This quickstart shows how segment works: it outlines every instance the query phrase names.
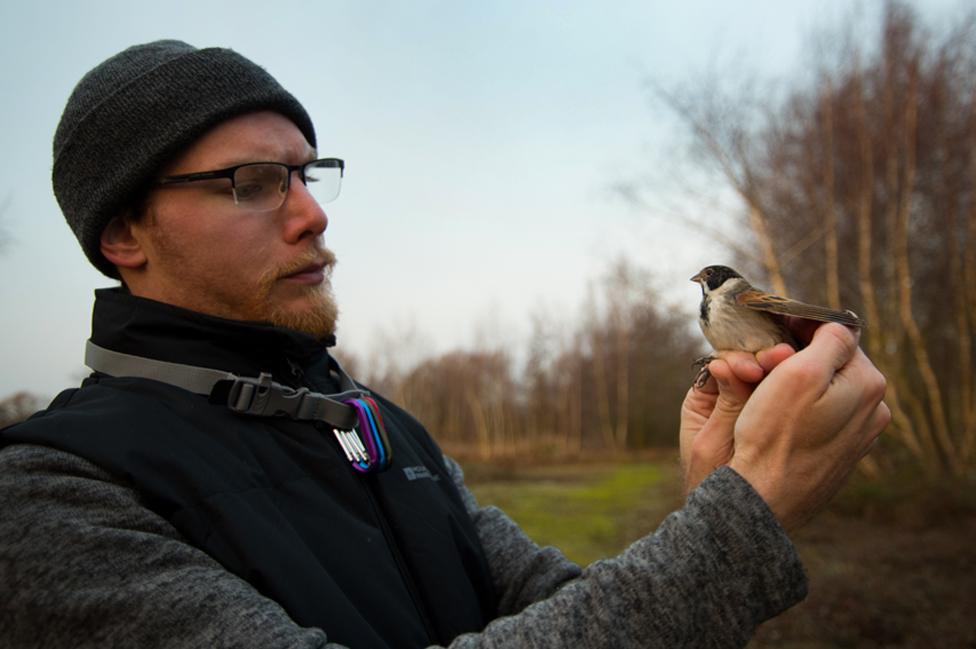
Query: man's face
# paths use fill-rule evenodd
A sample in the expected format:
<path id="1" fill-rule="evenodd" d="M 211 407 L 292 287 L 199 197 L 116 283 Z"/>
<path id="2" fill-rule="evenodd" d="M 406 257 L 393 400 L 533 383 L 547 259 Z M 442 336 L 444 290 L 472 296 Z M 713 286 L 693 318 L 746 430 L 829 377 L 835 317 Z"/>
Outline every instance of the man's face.
<path id="1" fill-rule="evenodd" d="M 277 210 L 254 212 L 235 205 L 229 179 L 217 179 L 156 188 L 149 197 L 145 213 L 131 227 L 146 256 L 146 263 L 134 276 L 124 278 L 134 294 L 228 319 L 265 321 L 320 337 L 333 333 L 337 314 L 329 279 L 335 259 L 320 239 L 328 224 L 326 215 L 294 172 L 285 202 Z M 163 176 L 214 170 L 249 162 L 279 162 L 298 165 L 317 156 L 295 124 L 275 112 L 258 112 L 228 120 L 203 135 L 164 171 Z"/>

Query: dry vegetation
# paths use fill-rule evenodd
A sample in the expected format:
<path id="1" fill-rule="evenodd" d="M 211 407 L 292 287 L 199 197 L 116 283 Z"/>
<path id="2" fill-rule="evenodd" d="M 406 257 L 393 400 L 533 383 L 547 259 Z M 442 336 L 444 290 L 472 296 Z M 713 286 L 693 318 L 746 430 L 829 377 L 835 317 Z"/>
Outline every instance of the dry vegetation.
<path id="1" fill-rule="evenodd" d="M 426 360 L 407 370 L 367 378 L 371 387 L 406 405 L 437 436 L 440 443 L 457 455 L 476 455 L 482 458 L 503 458 L 528 453 L 550 457 L 574 457 L 596 450 L 621 450 L 673 445 L 679 405 L 693 374 L 690 362 L 701 353 L 700 337 L 692 332 L 686 315 L 677 316 L 662 307 L 650 287 L 650 278 L 625 262 L 619 262 L 595 288 L 584 307 L 584 321 L 567 333 L 560 324 L 537 318 L 526 362 L 517 368 L 513 350 L 456 351 Z"/>

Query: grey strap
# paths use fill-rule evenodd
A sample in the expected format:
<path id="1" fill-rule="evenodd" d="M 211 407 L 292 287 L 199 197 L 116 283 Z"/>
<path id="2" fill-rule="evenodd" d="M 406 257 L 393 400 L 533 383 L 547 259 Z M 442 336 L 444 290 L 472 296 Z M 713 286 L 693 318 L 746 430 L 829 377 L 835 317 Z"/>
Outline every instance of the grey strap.
<path id="1" fill-rule="evenodd" d="M 227 380 L 235 381 L 237 376 L 229 372 L 157 360 L 118 352 L 101 347 L 88 340 L 86 344 L 85 363 L 92 370 L 115 377 L 133 377 L 151 379 L 179 387 L 198 394 L 210 395 L 217 382 Z"/>
<path id="2" fill-rule="evenodd" d="M 196 393 L 209 396 L 212 402 L 221 403 L 237 413 L 261 416 L 285 416 L 299 420 L 318 420 L 343 430 L 352 430 L 357 422 L 356 409 L 340 400 L 358 397 L 367 392 L 358 388 L 349 376 L 337 365 L 342 393 L 330 395 L 313 392 L 304 387 L 296 389 L 274 382 L 270 374 L 261 373 L 259 377 L 239 377 L 232 373 L 206 368 L 164 361 L 118 352 L 101 347 L 89 340 L 86 344 L 85 363 L 92 370 L 114 377 L 133 377 L 155 380 Z"/>

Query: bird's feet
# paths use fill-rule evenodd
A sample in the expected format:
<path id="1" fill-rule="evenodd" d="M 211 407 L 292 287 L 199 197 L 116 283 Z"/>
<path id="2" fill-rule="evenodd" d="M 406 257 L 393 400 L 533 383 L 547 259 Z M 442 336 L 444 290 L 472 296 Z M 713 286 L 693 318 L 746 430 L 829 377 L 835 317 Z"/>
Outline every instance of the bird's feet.
<path id="1" fill-rule="evenodd" d="M 711 376 L 708 367 L 709 363 L 717 358 L 716 356 L 708 355 L 696 359 L 692 365 L 693 368 L 697 369 L 696 377 L 693 385 L 697 389 L 703 388 Z"/>

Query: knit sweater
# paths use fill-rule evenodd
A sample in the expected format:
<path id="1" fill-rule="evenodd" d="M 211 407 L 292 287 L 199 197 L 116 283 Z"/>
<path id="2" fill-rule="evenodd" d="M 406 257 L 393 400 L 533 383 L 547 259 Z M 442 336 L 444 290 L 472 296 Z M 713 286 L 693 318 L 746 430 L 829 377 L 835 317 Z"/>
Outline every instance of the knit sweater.
<path id="1" fill-rule="evenodd" d="M 279 606 L 186 541 L 167 521 L 151 511 L 130 486 L 82 458 L 45 447 L 15 444 L 0 451 L 0 644 L 6 647 L 225 647 L 341 649 L 328 640 L 328 629 L 302 628 Z M 452 649 L 492 647 L 742 647 L 759 624 L 805 597 L 806 578 L 793 546 L 762 499 L 730 468 L 719 468 L 690 494 L 684 507 L 668 517 L 654 533 L 639 540 L 615 558 L 598 561 L 581 570 L 553 548 L 538 548 L 500 509 L 480 506 L 464 485 L 461 469 L 451 459 L 444 459 L 484 545 L 499 603 L 497 617 L 480 632 L 461 635 L 450 644 Z"/>

